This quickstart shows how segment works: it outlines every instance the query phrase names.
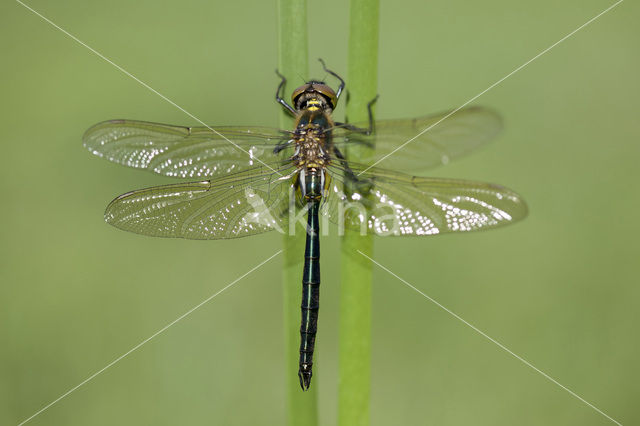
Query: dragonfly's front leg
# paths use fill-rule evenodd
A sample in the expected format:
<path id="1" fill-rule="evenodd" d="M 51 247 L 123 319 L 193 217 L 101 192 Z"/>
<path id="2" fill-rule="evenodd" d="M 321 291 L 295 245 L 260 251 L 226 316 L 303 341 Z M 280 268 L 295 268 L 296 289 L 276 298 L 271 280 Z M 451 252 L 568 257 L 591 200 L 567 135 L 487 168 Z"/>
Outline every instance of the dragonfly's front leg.
<path id="1" fill-rule="evenodd" d="M 281 78 L 281 82 L 278 86 L 276 93 L 276 101 L 281 105 L 289 112 L 294 116 L 297 114 L 296 110 L 291 106 L 282 98 L 281 93 L 284 88 L 284 86 L 286 82 L 286 78 L 276 70 L 276 74 Z"/>
<path id="2" fill-rule="evenodd" d="M 336 92 L 336 99 L 339 99 L 342 92 L 345 87 L 346 83 L 345 82 L 338 74 L 333 71 L 328 69 L 323 59 L 319 58 L 319 62 L 322 64 L 323 68 L 324 71 L 333 76 L 337 78 L 340 82 L 340 84 L 337 91 Z"/>

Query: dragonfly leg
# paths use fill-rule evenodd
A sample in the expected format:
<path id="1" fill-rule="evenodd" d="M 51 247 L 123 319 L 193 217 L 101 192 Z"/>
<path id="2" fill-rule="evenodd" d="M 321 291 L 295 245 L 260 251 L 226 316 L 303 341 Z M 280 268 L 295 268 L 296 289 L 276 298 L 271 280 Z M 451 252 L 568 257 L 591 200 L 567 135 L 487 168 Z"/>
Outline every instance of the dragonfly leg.
<path id="1" fill-rule="evenodd" d="M 348 177 L 349 178 L 355 181 L 359 180 L 358 179 L 354 172 L 350 169 L 348 162 L 345 157 L 339 149 L 335 146 L 332 146 L 333 150 L 336 157 L 340 162 L 344 170 Z"/>
<path id="2" fill-rule="evenodd" d="M 368 128 L 361 128 L 348 123 L 346 123 L 335 121 L 334 123 L 334 127 L 337 128 L 344 128 L 361 134 L 368 135 L 371 133 Z"/>
<path id="3" fill-rule="evenodd" d="M 274 148 L 273 153 L 276 154 L 280 153 L 282 151 L 292 145 L 293 141 L 294 140 L 289 140 L 287 141 L 282 141 L 277 144 Z"/>
<path id="4" fill-rule="evenodd" d="M 369 122 L 369 126 L 366 134 L 369 135 L 373 133 L 374 131 L 374 124 L 372 107 L 377 101 L 379 97 L 378 93 L 367 105 L 368 116 Z"/>
<path id="5" fill-rule="evenodd" d="M 293 115 L 295 116 L 296 114 L 296 110 L 291 106 L 281 97 L 281 93 L 284 88 L 284 86 L 286 82 L 286 78 L 276 69 L 276 73 L 281 79 L 281 81 L 278 86 L 275 99 L 281 105 L 289 112 Z"/>
<path id="6" fill-rule="evenodd" d="M 372 100 L 368 102 L 367 106 L 368 116 L 368 128 L 362 128 L 349 124 L 350 123 L 335 122 L 335 127 L 339 127 L 343 128 L 366 135 L 370 135 L 374 132 L 375 128 L 375 123 L 373 119 L 373 113 L 372 108 L 375 103 L 379 97 L 377 94 Z"/>
<path id="7" fill-rule="evenodd" d="M 322 64 L 323 68 L 324 71 L 333 76 L 337 78 L 340 82 L 340 84 L 336 93 L 336 99 L 340 99 L 339 98 L 346 84 L 344 80 L 336 73 L 328 69 L 327 68 L 325 63 L 323 59 L 319 58 L 318 61 Z"/>
<path id="8" fill-rule="evenodd" d="M 358 191 L 365 194 L 369 193 L 373 185 L 371 180 L 367 179 L 359 178 L 349 166 L 348 162 L 345 157 L 338 148 L 334 146 L 333 151 L 336 157 L 340 162 L 342 166 L 343 170 L 345 174 L 345 186 L 349 187 L 351 191 Z M 366 199 L 362 199 L 361 202 L 366 203 Z"/>

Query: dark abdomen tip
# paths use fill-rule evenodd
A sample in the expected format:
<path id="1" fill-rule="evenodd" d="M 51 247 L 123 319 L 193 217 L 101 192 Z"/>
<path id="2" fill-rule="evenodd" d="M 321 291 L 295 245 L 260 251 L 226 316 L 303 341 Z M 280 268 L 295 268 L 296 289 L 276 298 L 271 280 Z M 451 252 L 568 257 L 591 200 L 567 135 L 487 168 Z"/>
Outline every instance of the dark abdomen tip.
<path id="1" fill-rule="evenodd" d="M 311 365 L 301 365 L 298 373 L 301 387 L 303 391 L 309 390 L 312 374 L 312 369 Z"/>

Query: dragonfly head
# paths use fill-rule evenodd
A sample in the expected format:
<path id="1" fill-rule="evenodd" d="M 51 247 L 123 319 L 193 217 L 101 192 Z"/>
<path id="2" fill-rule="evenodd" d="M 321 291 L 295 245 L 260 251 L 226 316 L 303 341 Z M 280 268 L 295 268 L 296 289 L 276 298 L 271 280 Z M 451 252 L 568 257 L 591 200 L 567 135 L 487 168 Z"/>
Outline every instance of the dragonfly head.
<path id="1" fill-rule="evenodd" d="M 334 90 L 323 82 L 311 80 L 304 85 L 297 88 L 292 95 L 292 102 L 296 110 L 309 109 L 313 109 L 326 110 L 330 113 L 336 107 L 338 99 Z"/>

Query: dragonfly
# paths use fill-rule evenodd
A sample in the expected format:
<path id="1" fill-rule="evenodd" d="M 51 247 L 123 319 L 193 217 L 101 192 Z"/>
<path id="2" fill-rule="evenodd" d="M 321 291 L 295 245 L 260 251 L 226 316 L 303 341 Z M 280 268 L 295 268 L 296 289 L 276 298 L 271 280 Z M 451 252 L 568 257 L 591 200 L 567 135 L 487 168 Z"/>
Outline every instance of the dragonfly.
<path id="1" fill-rule="evenodd" d="M 188 127 L 129 120 L 114 120 L 98 123 L 87 130 L 83 137 L 84 146 L 92 153 L 115 163 L 165 176 L 183 178 L 183 182 L 131 191 L 117 197 L 107 206 L 104 216 L 107 223 L 126 231 L 149 236 L 209 240 L 239 238 L 270 231 L 295 232 L 295 224 L 301 221 L 307 230 L 302 279 L 299 379 L 302 390 L 310 389 L 319 307 L 320 266 L 320 219 L 336 224 L 341 229 L 386 236 L 422 236 L 496 228 L 523 219 L 527 213 L 526 203 L 517 193 L 505 187 L 489 183 L 418 176 L 427 170 L 464 155 L 491 140 L 501 129 L 501 117 L 489 108 L 469 107 L 455 111 L 410 119 L 373 120 L 371 101 L 368 106 L 369 120 L 363 123 L 342 123 L 334 120 L 332 114 L 346 86 L 345 81 L 321 61 L 325 72 L 340 81 L 337 91 L 321 80 L 310 80 L 293 91 L 290 104 L 282 98 L 286 80 L 281 74 L 276 94 L 276 102 L 295 118 L 294 130 L 254 126 Z M 344 156 L 347 149 L 358 146 L 371 148 L 356 161 Z M 368 166 L 382 161 L 387 168 Z M 413 138 L 412 142 L 397 150 L 404 143 Z"/>

